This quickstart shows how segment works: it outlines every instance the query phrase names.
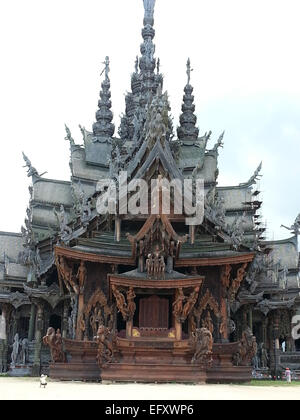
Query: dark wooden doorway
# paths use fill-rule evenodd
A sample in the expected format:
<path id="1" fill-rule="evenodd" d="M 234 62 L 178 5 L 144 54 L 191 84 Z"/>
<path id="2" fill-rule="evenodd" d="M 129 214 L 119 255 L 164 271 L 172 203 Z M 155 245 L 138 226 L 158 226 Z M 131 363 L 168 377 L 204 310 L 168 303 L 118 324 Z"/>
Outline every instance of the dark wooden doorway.
<path id="1" fill-rule="evenodd" d="M 160 297 L 156 295 L 153 295 L 149 297 L 141 298 L 139 304 L 139 328 L 163 328 L 168 329 L 169 325 L 169 299 L 166 297 Z"/>

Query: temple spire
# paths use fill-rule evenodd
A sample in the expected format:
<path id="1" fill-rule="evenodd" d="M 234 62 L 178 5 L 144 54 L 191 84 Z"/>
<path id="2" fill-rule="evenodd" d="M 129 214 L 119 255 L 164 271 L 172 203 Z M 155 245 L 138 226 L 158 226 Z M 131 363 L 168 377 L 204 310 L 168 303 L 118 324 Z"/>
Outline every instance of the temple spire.
<path id="1" fill-rule="evenodd" d="M 195 114 L 194 96 L 192 95 L 193 89 L 190 83 L 192 69 L 191 68 L 191 63 L 189 58 L 187 64 L 187 83 L 184 89 L 185 94 L 183 95 L 182 113 L 180 116 L 180 125 L 177 130 L 178 139 L 182 141 L 196 141 L 199 134 L 199 130 L 196 126 L 197 118 Z"/>
<path id="2" fill-rule="evenodd" d="M 99 109 L 96 113 L 96 118 L 97 122 L 93 124 L 93 132 L 95 137 L 95 141 L 102 137 L 112 137 L 116 128 L 112 122 L 113 116 L 111 109 L 112 104 L 111 103 L 110 80 L 108 75 L 110 70 L 109 65 L 109 57 L 106 57 L 104 63 L 105 66 L 101 74 L 105 73 L 105 78 L 101 85 L 100 98 L 98 105 Z"/>
<path id="3" fill-rule="evenodd" d="M 143 0 L 145 12 L 144 17 L 144 26 L 142 30 L 142 36 L 144 41 L 141 45 L 140 51 L 142 55 L 139 62 L 139 65 L 141 73 L 141 80 L 142 84 L 141 89 L 141 104 L 142 106 L 149 102 L 151 98 L 156 92 L 157 87 L 155 71 L 156 65 L 156 59 L 154 58 L 155 48 L 153 41 L 155 35 L 155 31 L 153 27 L 154 23 L 154 12 L 155 0 Z"/>
<path id="4" fill-rule="evenodd" d="M 144 16 L 144 25 L 150 24 L 152 27 L 154 23 L 154 9 L 156 0 L 143 0 L 145 13 Z"/>

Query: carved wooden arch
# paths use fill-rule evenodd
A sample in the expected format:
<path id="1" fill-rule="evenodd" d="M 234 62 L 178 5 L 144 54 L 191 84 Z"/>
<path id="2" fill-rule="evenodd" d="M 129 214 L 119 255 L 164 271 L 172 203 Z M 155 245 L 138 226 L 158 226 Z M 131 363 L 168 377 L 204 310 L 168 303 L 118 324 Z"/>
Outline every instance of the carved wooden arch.
<path id="1" fill-rule="evenodd" d="M 85 315 L 88 316 L 93 308 L 96 307 L 97 304 L 101 304 L 99 305 L 105 309 L 103 310 L 108 312 L 106 313 L 110 313 L 111 312 L 111 308 L 108 305 L 107 299 L 105 295 L 101 289 L 99 287 L 94 293 L 89 300 L 88 304 L 87 304 L 85 309 L 84 312 Z"/>
<path id="2" fill-rule="evenodd" d="M 221 315 L 219 308 L 219 306 L 216 300 L 212 295 L 208 288 L 204 295 L 203 295 L 197 308 L 195 308 L 194 312 L 197 318 L 200 319 L 202 314 L 207 307 L 208 305 L 218 319 Z"/>

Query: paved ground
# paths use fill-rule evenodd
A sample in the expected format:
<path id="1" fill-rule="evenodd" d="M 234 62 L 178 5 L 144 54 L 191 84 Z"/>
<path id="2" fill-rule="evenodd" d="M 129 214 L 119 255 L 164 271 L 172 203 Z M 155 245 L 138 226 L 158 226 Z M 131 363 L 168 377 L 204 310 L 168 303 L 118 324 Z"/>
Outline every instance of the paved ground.
<path id="1" fill-rule="evenodd" d="M 35 378 L 18 378 L 0 377 L 0 400 L 47 400 L 110 400 L 114 399 L 127 400 L 210 400 L 218 399 L 227 400 L 271 400 L 281 399 L 289 400 L 293 399 L 300 400 L 300 386 L 289 387 L 279 386 L 271 386 L 263 387 L 259 386 L 233 385 L 194 385 L 164 384 L 160 385 L 150 384 L 117 384 L 105 385 L 94 383 L 68 382 L 58 382 L 50 381 L 45 389 L 39 387 L 39 379 Z"/>

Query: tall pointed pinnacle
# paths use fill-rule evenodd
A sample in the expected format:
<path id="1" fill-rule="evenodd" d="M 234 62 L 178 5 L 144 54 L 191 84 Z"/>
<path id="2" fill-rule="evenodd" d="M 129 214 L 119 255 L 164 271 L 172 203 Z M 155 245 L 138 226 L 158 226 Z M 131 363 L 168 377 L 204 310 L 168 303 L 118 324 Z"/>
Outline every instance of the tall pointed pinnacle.
<path id="1" fill-rule="evenodd" d="M 95 138 L 95 143 L 99 138 L 108 137 L 112 137 L 116 128 L 112 122 L 113 116 L 111 109 L 112 104 L 111 103 L 110 80 L 108 74 L 110 70 L 109 67 L 109 57 L 105 57 L 105 67 L 101 73 L 101 76 L 105 71 L 105 78 L 101 85 L 100 98 L 98 105 L 99 109 L 96 113 L 96 118 L 97 122 L 93 124 L 93 131 Z"/>
<path id="2" fill-rule="evenodd" d="M 144 19 L 144 25 L 149 24 L 152 26 L 153 26 L 154 22 L 154 17 L 153 19 L 154 13 L 154 9 L 156 0 L 143 0 L 145 12 Z"/>
<path id="3" fill-rule="evenodd" d="M 178 139 L 182 141 L 196 141 L 199 134 L 199 130 L 196 126 L 197 118 L 195 114 L 194 96 L 192 95 L 193 89 L 190 83 L 191 73 L 194 70 L 191 67 L 190 59 L 188 59 L 187 64 L 187 84 L 184 89 L 185 94 L 183 95 L 182 113 L 180 117 L 180 125 L 177 130 Z"/>
<path id="4" fill-rule="evenodd" d="M 141 73 L 141 79 L 142 83 L 141 92 L 141 104 L 144 105 L 149 101 L 152 95 L 156 93 L 157 88 L 155 72 L 156 62 L 155 57 L 154 59 L 155 47 L 153 41 L 155 35 L 155 31 L 153 27 L 154 23 L 154 12 L 155 0 L 143 0 L 145 12 L 144 17 L 144 27 L 142 30 L 142 35 L 144 42 L 142 43 L 140 48 L 142 56 L 139 61 L 139 65 Z"/>

